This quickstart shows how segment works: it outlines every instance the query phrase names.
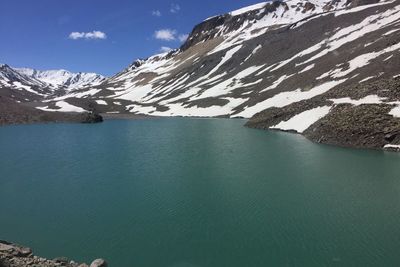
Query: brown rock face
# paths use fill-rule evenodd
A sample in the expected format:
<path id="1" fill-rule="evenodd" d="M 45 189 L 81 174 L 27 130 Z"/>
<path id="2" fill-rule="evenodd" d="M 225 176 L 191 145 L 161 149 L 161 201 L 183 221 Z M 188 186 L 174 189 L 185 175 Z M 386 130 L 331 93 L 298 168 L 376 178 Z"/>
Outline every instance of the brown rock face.
<path id="1" fill-rule="evenodd" d="M 307 12 L 308 11 L 313 10 L 315 9 L 315 5 L 309 2 L 305 2 L 307 3 L 304 5 L 303 13 Z"/>

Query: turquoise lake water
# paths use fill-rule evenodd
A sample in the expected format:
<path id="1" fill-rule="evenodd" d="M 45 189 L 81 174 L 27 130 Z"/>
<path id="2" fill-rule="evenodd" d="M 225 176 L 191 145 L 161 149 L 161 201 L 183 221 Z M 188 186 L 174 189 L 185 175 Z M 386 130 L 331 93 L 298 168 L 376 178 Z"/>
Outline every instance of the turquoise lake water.
<path id="1" fill-rule="evenodd" d="M 245 121 L 218 119 L 153 119 L 149 120 L 115 120 L 96 125 L 58 124 L 0 127 L 0 239 L 21 243 L 34 248 L 35 253 L 49 258 L 65 256 L 80 262 L 87 262 L 100 257 L 107 259 L 111 267 L 221 267 L 312 266 L 400 266 L 400 154 L 386 152 L 348 149 L 315 144 L 298 135 L 249 129 L 242 126 Z"/>

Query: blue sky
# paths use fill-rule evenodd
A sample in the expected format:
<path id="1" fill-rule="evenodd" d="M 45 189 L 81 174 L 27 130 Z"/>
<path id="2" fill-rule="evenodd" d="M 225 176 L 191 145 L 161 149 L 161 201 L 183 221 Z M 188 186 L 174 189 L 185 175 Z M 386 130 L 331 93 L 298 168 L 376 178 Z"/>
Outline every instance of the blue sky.
<path id="1" fill-rule="evenodd" d="M 51 69 L 65 69 L 75 72 L 95 72 L 109 76 L 114 74 L 126 67 L 134 60 L 138 58 L 145 58 L 159 52 L 162 47 L 176 48 L 180 46 L 182 38 L 191 31 L 196 24 L 213 15 L 220 14 L 262 1 L 252 0 L 187 0 L 183 1 L 149 0 L 142 1 L 126 0 L 1 0 L 0 7 L 0 63 L 5 63 L 15 67 L 29 67 L 42 70 Z"/>

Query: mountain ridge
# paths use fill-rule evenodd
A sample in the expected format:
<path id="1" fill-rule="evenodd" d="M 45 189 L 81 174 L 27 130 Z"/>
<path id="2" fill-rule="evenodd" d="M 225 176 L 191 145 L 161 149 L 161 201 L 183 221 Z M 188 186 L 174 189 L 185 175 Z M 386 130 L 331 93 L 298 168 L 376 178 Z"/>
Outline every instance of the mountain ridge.
<path id="1" fill-rule="evenodd" d="M 18 72 L 46 83 L 56 88 L 59 87 L 65 87 L 70 90 L 75 89 L 80 87 L 91 86 L 99 84 L 106 79 L 101 74 L 91 73 L 80 72 L 74 73 L 67 70 L 62 69 L 56 70 L 39 70 L 28 68 L 13 68 Z"/>
<path id="2" fill-rule="evenodd" d="M 75 73 L 65 70 L 56 70 L 42 71 L 29 68 L 14 68 L 6 64 L 0 64 L 0 87 L 4 87 L 3 91 L 9 91 L 0 95 L 7 95 L 19 103 L 22 102 L 43 101 L 44 99 L 66 94 L 71 91 L 85 87 L 98 85 L 106 79 L 105 77 L 95 73 L 82 73 L 84 72 Z"/>

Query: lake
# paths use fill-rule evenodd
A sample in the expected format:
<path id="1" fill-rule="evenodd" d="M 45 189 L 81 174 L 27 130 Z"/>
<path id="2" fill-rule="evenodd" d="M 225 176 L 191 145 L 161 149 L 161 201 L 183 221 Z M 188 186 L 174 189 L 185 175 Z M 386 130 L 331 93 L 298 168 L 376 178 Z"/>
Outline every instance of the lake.
<path id="1" fill-rule="evenodd" d="M 116 120 L 94 125 L 68 124 L 56 124 L 0 127 L 0 239 L 16 242 L 33 248 L 36 254 L 50 258 L 65 256 L 80 262 L 87 262 L 100 257 L 107 259 L 110 266 L 125 267 L 199 267 L 330 266 L 400 266 L 400 155 L 388 152 L 348 149 L 315 144 L 299 135 L 243 128 L 244 120 L 159 118 L 146 120 Z"/>

